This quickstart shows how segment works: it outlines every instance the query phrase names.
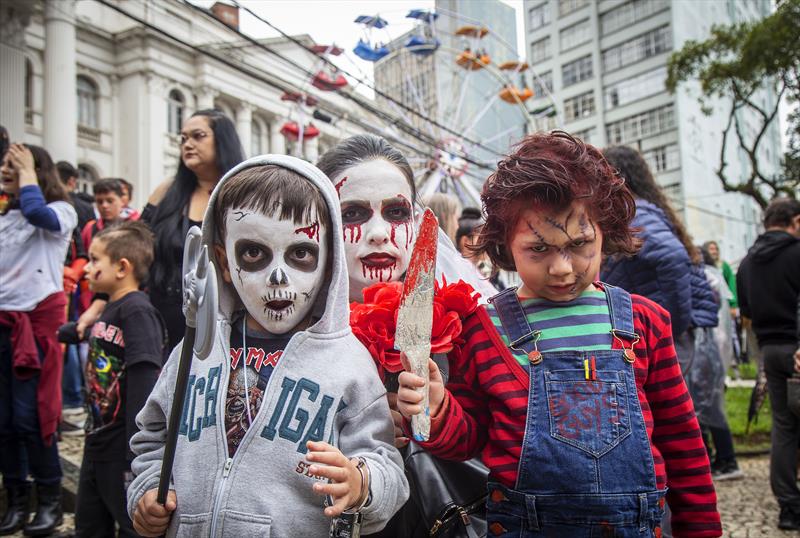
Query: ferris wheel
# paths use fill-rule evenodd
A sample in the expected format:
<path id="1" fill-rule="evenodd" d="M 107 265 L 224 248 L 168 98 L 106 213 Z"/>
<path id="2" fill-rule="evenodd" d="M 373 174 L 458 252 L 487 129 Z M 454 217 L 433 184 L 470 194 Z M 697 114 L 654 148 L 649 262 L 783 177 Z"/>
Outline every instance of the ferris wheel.
<path id="1" fill-rule="evenodd" d="M 535 76 L 528 64 L 515 56 L 516 52 L 480 21 L 461 19 L 453 14 L 415 9 L 405 15 L 414 23 L 412 29 L 394 38 L 388 30 L 390 23 L 379 15 L 362 15 L 354 20 L 363 30 L 352 52 L 361 59 L 373 63 L 376 101 L 406 124 L 414 127 L 420 136 L 410 137 L 392 121 L 378 127 L 386 138 L 403 142 L 402 148 L 414 168 L 420 196 L 425 197 L 435 192 L 451 192 L 465 205 L 480 206 L 479 188 L 494 167 L 497 160 L 527 133 L 534 130 L 534 117 L 525 105 L 534 95 L 531 82 Z"/>

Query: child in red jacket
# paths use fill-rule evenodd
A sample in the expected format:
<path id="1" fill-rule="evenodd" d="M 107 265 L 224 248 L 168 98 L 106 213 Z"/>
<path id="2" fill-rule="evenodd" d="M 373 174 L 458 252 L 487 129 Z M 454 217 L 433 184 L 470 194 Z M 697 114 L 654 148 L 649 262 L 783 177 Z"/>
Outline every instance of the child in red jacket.
<path id="1" fill-rule="evenodd" d="M 446 389 L 432 360 L 430 388 L 431 436 L 422 446 L 435 455 L 461 461 L 480 453 L 490 470 L 488 506 L 489 536 L 659 537 L 665 497 L 672 511 L 671 524 L 675 537 L 713 537 L 722 535 L 708 460 L 690 398 L 680 372 L 672 340 L 669 313 L 650 300 L 596 281 L 603 255 L 633 254 L 638 246 L 629 226 L 635 210 L 633 196 L 597 149 L 561 132 L 528 136 L 487 181 L 482 196 L 487 220 L 475 247 L 477 254 L 487 253 L 496 267 L 518 272 L 523 284 L 498 294 L 464 321 L 465 345 L 451 355 L 451 376 Z M 406 371 L 400 376 L 399 409 L 407 417 L 420 412 L 422 379 Z"/>

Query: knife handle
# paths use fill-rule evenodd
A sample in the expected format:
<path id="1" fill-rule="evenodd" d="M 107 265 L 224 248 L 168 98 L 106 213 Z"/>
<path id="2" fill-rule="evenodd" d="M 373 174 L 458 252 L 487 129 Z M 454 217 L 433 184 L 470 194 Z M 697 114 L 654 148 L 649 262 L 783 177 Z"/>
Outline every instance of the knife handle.
<path id="1" fill-rule="evenodd" d="M 419 389 L 423 397 L 420 403 L 422 407 L 422 412 L 416 415 L 412 416 L 411 421 L 413 437 L 415 441 L 422 442 L 429 440 L 431 423 L 429 397 L 430 372 L 428 364 L 429 356 L 429 350 L 425 350 L 417 353 L 413 353 L 414 357 L 409 356 L 410 361 L 415 374 L 423 378 L 425 382 L 424 386 Z"/>

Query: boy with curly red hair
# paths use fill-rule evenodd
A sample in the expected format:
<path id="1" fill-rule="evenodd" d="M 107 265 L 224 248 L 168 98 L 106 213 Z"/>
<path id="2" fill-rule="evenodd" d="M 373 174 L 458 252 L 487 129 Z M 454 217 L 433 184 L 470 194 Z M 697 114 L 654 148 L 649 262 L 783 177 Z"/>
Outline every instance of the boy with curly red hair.
<path id="1" fill-rule="evenodd" d="M 489 178 L 482 192 L 486 223 L 474 248 L 478 254 L 486 253 L 497 268 L 518 272 L 523 284 L 498 294 L 464 321 L 465 344 L 451 353 L 450 379 L 445 389 L 435 363 L 431 362 L 430 398 L 431 436 L 422 446 L 445 459 L 466 460 L 479 453 L 490 470 L 487 505 L 490 536 L 659 537 L 665 497 L 671 509 L 674 537 L 720 537 L 721 527 L 708 460 L 690 398 L 680 372 L 672 340 L 669 313 L 651 300 L 596 281 L 603 255 L 633 255 L 639 246 L 629 226 L 635 211 L 633 196 L 599 151 L 564 132 L 529 135 Z M 400 377 L 399 408 L 406 418 L 420 412 L 420 378 L 406 371 Z"/>

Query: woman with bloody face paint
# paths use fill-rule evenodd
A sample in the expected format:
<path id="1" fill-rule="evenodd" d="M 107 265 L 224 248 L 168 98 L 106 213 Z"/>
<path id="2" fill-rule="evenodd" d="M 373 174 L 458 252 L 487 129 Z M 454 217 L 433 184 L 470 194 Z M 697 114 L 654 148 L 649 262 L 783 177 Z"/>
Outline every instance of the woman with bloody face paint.
<path id="1" fill-rule="evenodd" d="M 375 284 L 402 280 L 408 267 L 417 232 L 416 219 L 419 215 L 413 171 L 405 157 L 381 137 L 365 134 L 346 139 L 323 155 L 317 165 L 332 181 L 341 204 L 346 260 L 349 276 L 349 294 L 351 301 L 362 302 L 364 289 Z M 463 279 L 487 298 L 497 291 L 487 282 L 481 280 L 471 264 L 461 257 L 444 231 L 439 229 L 436 278 L 441 282 L 443 277 L 450 283 Z M 410 500 L 378 536 L 430 536 L 419 506 L 420 500 L 412 480 Z M 396 408 L 397 375 L 386 378 L 387 395 L 395 422 L 396 446 L 404 450 L 404 457 L 408 467 L 410 454 L 421 449 L 409 445 L 409 439 L 400 429 L 402 418 Z M 477 475 L 480 490 L 486 482 L 482 464 L 470 461 L 471 471 L 465 470 L 466 481 Z M 435 359 L 441 370 L 447 372 L 447 359 L 443 356 Z"/>
<path id="2" fill-rule="evenodd" d="M 7 509 L 0 525 L 0 535 L 12 534 L 24 527 L 25 535 L 49 535 L 61 522 L 61 469 L 56 440 L 56 432 L 61 410 L 62 349 L 56 338 L 57 328 L 66 321 L 66 299 L 63 286 L 63 264 L 78 217 L 57 175 L 55 166 L 46 150 L 36 146 L 12 144 L 5 155 L 1 166 L 0 200 L 4 200 L 0 213 L 0 372 L 0 472 L 6 492 Z M 38 501 L 36 517 L 29 523 L 29 471 L 34 479 Z"/>

